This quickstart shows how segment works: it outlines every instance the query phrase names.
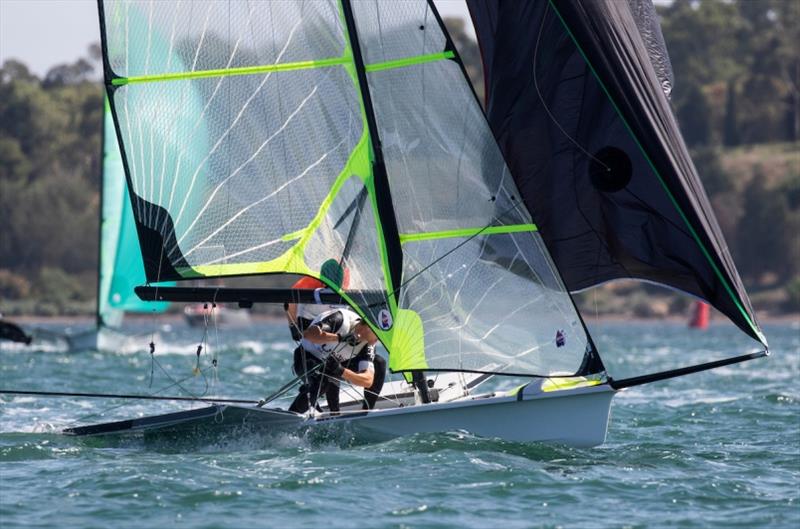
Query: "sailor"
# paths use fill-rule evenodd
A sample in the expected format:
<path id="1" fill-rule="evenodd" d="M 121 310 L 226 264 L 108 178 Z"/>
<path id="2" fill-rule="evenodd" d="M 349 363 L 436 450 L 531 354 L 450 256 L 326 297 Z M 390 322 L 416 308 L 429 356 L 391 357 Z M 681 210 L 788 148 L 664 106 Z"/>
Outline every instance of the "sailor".
<path id="1" fill-rule="evenodd" d="M 302 342 L 296 351 L 294 368 L 298 376 L 306 374 L 305 381 L 289 410 L 298 413 L 304 413 L 312 406 L 316 406 L 317 399 L 324 393 L 330 412 L 339 412 L 339 382 L 343 380 L 351 384 L 365 388 L 363 409 L 370 409 L 374 407 L 383 385 L 385 377 L 385 361 L 375 353 L 375 346 L 378 341 L 377 337 L 368 325 L 354 312 L 344 307 L 325 312 L 316 317 L 304 332 Z"/>
<path id="2" fill-rule="evenodd" d="M 284 306 L 287 316 L 292 337 L 296 341 L 301 341 L 302 333 L 317 315 L 340 307 L 335 305 L 287 303 Z M 347 289 L 349 281 L 349 272 L 335 259 L 329 259 L 322 264 L 320 275 L 326 278 L 335 286 L 342 289 Z M 309 289 L 318 292 L 328 287 L 318 279 L 306 275 L 293 284 L 291 288 L 297 290 Z"/>

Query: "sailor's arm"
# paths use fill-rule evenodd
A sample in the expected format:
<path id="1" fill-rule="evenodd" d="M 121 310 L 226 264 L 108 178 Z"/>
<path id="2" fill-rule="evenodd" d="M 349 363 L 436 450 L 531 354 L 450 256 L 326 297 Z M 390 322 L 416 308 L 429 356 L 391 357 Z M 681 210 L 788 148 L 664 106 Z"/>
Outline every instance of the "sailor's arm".
<path id="1" fill-rule="evenodd" d="M 372 386 L 374 378 L 374 368 L 369 368 L 360 372 L 355 372 L 349 369 L 345 368 L 341 378 L 350 383 L 365 388 Z"/>
<path id="2" fill-rule="evenodd" d="M 317 325 L 312 325 L 303 332 L 303 338 L 314 344 L 321 344 L 333 342 L 338 342 L 340 339 L 338 334 L 326 331 Z"/>
<path id="3" fill-rule="evenodd" d="M 326 317 L 309 326 L 303 333 L 303 338 L 314 344 L 321 344 L 333 342 L 340 342 L 342 338 L 335 332 L 342 328 L 343 319 L 342 315 L 338 310 L 330 314 Z"/>

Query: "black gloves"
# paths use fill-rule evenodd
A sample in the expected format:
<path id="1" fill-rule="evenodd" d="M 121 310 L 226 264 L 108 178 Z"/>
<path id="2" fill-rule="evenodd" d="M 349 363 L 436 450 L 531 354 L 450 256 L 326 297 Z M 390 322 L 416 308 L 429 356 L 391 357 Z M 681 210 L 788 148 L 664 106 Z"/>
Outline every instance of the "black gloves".
<path id="1" fill-rule="evenodd" d="M 329 355 L 325 361 L 324 370 L 325 374 L 338 379 L 342 378 L 343 373 L 344 369 L 340 363 L 333 355 Z"/>
<path id="2" fill-rule="evenodd" d="M 350 346 L 354 347 L 358 345 L 359 341 L 357 336 L 353 333 L 349 333 L 344 336 L 339 336 L 338 339 L 340 343 L 344 343 Z"/>

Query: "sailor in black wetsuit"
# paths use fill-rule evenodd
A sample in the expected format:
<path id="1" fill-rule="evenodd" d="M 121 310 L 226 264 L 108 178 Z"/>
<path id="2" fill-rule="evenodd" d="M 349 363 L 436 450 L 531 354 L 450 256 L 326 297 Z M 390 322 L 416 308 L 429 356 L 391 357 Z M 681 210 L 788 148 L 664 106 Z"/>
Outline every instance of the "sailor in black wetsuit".
<path id="1" fill-rule="evenodd" d="M 339 381 L 344 380 L 352 384 L 365 388 L 364 410 L 373 408 L 384 383 L 386 364 L 384 359 L 374 353 L 378 339 L 368 325 L 360 319 L 358 315 L 349 309 L 342 308 L 320 314 L 303 333 L 303 339 L 294 356 L 294 370 L 299 375 L 317 369 L 309 373 L 297 396 L 288 410 L 298 413 L 303 413 L 316 404 L 318 397 L 325 394 L 330 412 L 339 412 Z"/>

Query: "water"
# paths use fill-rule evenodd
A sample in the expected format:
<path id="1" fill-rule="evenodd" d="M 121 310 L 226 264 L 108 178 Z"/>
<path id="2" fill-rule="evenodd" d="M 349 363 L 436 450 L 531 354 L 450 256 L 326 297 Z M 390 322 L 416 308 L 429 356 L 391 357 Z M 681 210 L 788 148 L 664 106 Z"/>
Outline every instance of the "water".
<path id="1" fill-rule="evenodd" d="M 591 450 L 480 439 L 463 432 L 402 438 L 378 444 L 362 444 L 349 439 L 314 439 L 293 435 L 253 435 L 206 444 L 148 446 L 136 441 L 118 446 L 61 436 L 57 431 L 92 413 L 84 422 L 95 422 L 187 408 L 186 404 L 85 399 L 0 396 L 0 524 L 3 528 L 26 527 L 317 527 L 504 527 L 800 527 L 800 328 L 791 324 L 766 327 L 774 356 L 630 390 L 615 397 L 607 443 Z M 0 348 L 2 387 L 62 391 L 143 393 L 185 379 L 181 384 L 188 391 L 238 398 L 262 397 L 288 378 L 291 348 L 284 325 L 263 324 L 248 330 L 220 331 L 219 344 L 212 333 L 211 344 L 219 359 L 218 379 L 192 375 L 200 330 L 179 329 L 166 333 L 155 351 L 159 364 L 151 364 L 145 341 L 118 354 L 65 354 L 53 345 L 34 352 L 8 344 Z M 690 332 L 679 324 L 593 324 L 592 329 L 610 372 L 619 378 L 750 351 L 752 343 L 731 326 L 718 325 L 705 332 Z M 201 367 L 209 364 L 210 356 L 203 352 Z M 181 394 L 177 385 L 163 394 Z"/>

